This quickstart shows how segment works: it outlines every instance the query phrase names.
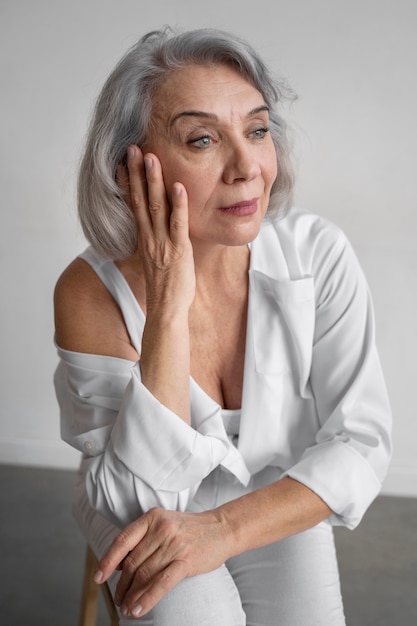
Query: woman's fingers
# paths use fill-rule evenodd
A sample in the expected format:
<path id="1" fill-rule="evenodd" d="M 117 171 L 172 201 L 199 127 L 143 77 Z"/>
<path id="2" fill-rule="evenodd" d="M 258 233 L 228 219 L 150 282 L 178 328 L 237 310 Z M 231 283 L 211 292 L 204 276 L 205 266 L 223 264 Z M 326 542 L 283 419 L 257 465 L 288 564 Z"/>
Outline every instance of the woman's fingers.
<path id="1" fill-rule="evenodd" d="M 168 235 L 170 210 L 167 199 L 160 162 L 156 156 L 152 154 L 143 155 L 141 150 L 136 146 L 131 145 L 128 149 L 127 168 L 129 180 L 129 204 L 135 215 L 141 235 L 152 234 L 158 240 L 162 240 Z"/>
<path id="2" fill-rule="evenodd" d="M 122 573 L 118 582 L 115 599 L 117 604 L 128 601 L 130 605 L 135 598 L 149 588 L 154 581 L 156 576 L 166 568 L 177 556 L 177 537 L 178 531 L 176 522 L 164 513 L 158 510 L 154 510 L 155 515 L 150 514 L 151 520 L 148 531 L 144 538 L 128 555 L 124 560 L 122 566 Z"/>
<path id="3" fill-rule="evenodd" d="M 151 581 L 147 577 L 147 569 L 142 564 L 142 568 L 138 570 L 140 564 L 138 565 L 134 557 L 132 557 L 130 553 L 124 560 L 121 567 L 121 575 L 118 581 L 114 596 L 115 604 L 119 606 L 121 605 L 130 589 L 135 578 L 138 579 L 137 572 L 140 571 L 141 584 L 139 585 L 144 591 Z"/>
<path id="4" fill-rule="evenodd" d="M 145 167 L 143 155 L 138 146 L 131 145 L 128 147 L 127 164 L 127 171 L 129 182 L 128 200 L 127 203 L 133 212 L 141 232 L 147 232 L 152 228 L 152 224 L 149 213 L 148 206 L 148 190 L 146 178 Z"/>
<path id="5" fill-rule="evenodd" d="M 184 247 L 188 245 L 189 241 L 189 229 L 188 206 L 188 198 L 185 187 L 179 182 L 173 184 L 172 197 L 172 209 L 169 223 L 170 237 L 174 245 Z"/>
<path id="6" fill-rule="evenodd" d="M 147 184 L 148 202 L 148 211 L 151 219 L 154 235 L 157 240 L 163 240 L 168 236 L 169 232 L 170 209 L 168 204 L 165 186 L 162 173 L 162 169 L 159 161 L 155 155 L 149 154 L 145 154 L 144 160 Z"/>
<path id="7" fill-rule="evenodd" d="M 121 608 L 121 612 L 126 616 L 131 615 L 137 617 L 147 613 L 171 590 L 182 580 L 187 576 L 184 563 L 180 561 L 174 561 L 152 578 L 147 585 L 143 585 L 142 580 L 137 580 L 139 571 L 135 577 L 131 589 L 126 595 Z"/>
<path id="8" fill-rule="evenodd" d="M 105 582 L 143 538 L 146 534 L 149 528 L 149 515 L 144 515 L 130 524 L 116 537 L 111 546 L 103 558 L 99 562 L 94 577 L 95 582 L 100 584 Z"/>
<path id="9" fill-rule="evenodd" d="M 159 160 L 154 154 L 148 153 L 144 155 L 137 146 L 128 146 L 127 170 L 122 166 L 118 166 L 116 173 L 119 185 L 126 195 L 128 204 L 135 215 L 142 245 L 147 241 L 150 246 L 149 250 L 160 249 L 160 246 L 173 246 L 173 250 L 185 248 L 190 245 L 188 223 L 188 198 L 184 186 L 180 183 L 174 183 L 171 195 L 171 202 L 168 201 L 167 192 L 164 182 L 162 168 Z"/>
<path id="10" fill-rule="evenodd" d="M 158 553 L 159 543 L 158 537 L 154 533 L 150 532 L 152 525 L 151 521 L 148 526 L 148 532 L 133 550 L 126 556 L 121 564 L 121 574 L 116 588 L 115 599 L 116 604 L 119 606 L 124 599 L 135 578 L 142 591 L 145 590 L 149 585 L 152 579 L 153 573 L 162 569 L 159 558 L 154 556 Z"/>

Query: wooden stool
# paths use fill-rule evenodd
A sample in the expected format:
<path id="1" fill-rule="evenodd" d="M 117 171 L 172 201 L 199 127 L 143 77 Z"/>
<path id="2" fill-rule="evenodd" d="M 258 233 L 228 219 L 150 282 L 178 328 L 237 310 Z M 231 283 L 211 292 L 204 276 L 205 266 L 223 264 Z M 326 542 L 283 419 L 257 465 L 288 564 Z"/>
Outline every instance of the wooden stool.
<path id="1" fill-rule="evenodd" d="M 97 565 L 97 561 L 93 552 L 87 545 L 86 554 L 84 575 L 82 591 L 81 608 L 79 626 L 96 626 L 97 620 L 97 614 L 99 587 L 101 588 L 111 622 L 111 626 L 119 626 L 119 617 L 114 603 L 113 598 L 107 583 L 98 586 L 93 580 L 93 576 Z"/>

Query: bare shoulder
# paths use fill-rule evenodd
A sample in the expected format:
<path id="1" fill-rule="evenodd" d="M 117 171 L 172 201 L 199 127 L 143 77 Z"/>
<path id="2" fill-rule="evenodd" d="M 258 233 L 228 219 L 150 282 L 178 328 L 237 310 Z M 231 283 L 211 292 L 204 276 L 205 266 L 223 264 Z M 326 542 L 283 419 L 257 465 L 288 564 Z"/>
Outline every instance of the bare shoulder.
<path id="1" fill-rule="evenodd" d="M 137 360 L 138 356 L 131 344 L 127 330 L 119 307 L 105 286 L 95 272 L 85 260 L 77 258 L 66 268 L 58 280 L 54 291 L 55 331 L 55 340 L 60 347 L 67 350 Z"/>

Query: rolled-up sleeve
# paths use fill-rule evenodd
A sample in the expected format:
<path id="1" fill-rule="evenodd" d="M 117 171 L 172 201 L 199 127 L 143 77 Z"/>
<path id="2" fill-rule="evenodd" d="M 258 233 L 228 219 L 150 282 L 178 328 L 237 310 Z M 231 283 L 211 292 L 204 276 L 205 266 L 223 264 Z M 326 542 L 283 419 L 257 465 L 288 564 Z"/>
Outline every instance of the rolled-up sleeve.
<path id="1" fill-rule="evenodd" d="M 85 355 L 59 350 L 61 360 L 55 373 L 55 388 L 61 411 L 61 434 L 63 439 L 83 453 L 82 469 L 89 499 L 94 509 L 118 526 L 123 526 L 154 506 L 159 506 L 173 510 L 184 510 L 205 477 L 220 464 L 245 485 L 250 477 L 242 458 L 227 436 L 222 420 L 220 407 L 208 398 L 196 402 L 191 425 L 187 424 L 155 398 L 142 383 L 139 365 L 124 360 L 92 355 Z"/>
<path id="2" fill-rule="evenodd" d="M 301 458 L 286 474 L 307 485 L 321 497 L 334 512 L 331 522 L 353 528 L 358 524 L 367 508 L 379 492 L 388 467 L 391 454 L 391 411 L 375 342 L 375 326 L 371 299 L 366 281 L 351 247 L 342 233 L 337 230 L 332 246 L 319 239 L 317 245 L 323 251 L 316 256 L 316 267 L 311 269 L 315 276 L 316 300 L 316 318 L 310 382 L 319 422 L 315 445 L 307 448 Z"/>

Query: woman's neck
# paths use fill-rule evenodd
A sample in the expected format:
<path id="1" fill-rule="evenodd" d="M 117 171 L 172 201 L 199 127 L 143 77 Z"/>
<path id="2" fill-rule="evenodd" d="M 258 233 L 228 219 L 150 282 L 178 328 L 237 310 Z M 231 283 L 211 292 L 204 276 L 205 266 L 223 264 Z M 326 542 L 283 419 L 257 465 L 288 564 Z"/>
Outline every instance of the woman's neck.
<path id="1" fill-rule="evenodd" d="M 214 289 L 231 289 L 235 286 L 246 284 L 250 260 L 250 251 L 248 245 L 238 246 L 193 246 L 194 252 L 194 260 L 197 286 L 197 290 L 202 291 L 209 291 L 212 295 Z"/>

